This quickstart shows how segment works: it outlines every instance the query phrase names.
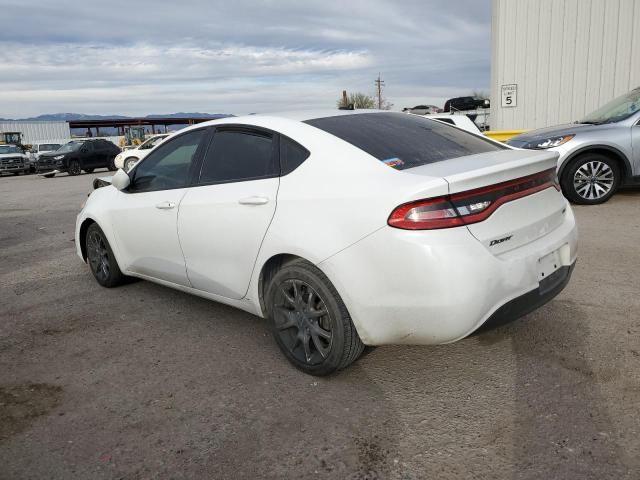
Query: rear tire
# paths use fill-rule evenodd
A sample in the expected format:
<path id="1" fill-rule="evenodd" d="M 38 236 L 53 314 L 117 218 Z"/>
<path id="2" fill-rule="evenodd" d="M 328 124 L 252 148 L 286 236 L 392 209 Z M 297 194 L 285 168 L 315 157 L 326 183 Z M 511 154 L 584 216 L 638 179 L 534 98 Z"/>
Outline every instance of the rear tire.
<path id="1" fill-rule="evenodd" d="M 103 287 L 110 288 L 123 284 L 126 279 L 119 268 L 112 250 L 106 237 L 100 227 L 94 222 L 87 230 L 85 240 L 86 241 L 87 263 L 96 281 Z"/>
<path id="2" fill-rule="evenodd" d="M 265 298 L 267 313 L 276 342 L 287 359 L 297 368 L 308 374 L 320 376 L 327 375 L 351 365 L 362 353 L 364 346 L 353 324 L 347 309 L 335 288 L 323 272 L 313 265 L 303 260 L 299 260 L 284 265 L 273 277 L 269 284 Z"/>
<path id="3" fill-rule="evenodd" d="M 564 170 L 560 181 L 563 193 L 572 202 L 578 204 L 592 205 L 604 203 L 611 198 L 619 186 L 621 179 L 620 167 L 617 161 L 608 156 L 597 153 L 586 153 L 575 158 Z"/>
<path id="4" fill-rule="evenodd" d="M 69 162 L 67 170 L 68 175 L 73 176 L 80 175 L 81 171 L 81 167 L 80 162 L 76 160 L 73 160 Z"/>

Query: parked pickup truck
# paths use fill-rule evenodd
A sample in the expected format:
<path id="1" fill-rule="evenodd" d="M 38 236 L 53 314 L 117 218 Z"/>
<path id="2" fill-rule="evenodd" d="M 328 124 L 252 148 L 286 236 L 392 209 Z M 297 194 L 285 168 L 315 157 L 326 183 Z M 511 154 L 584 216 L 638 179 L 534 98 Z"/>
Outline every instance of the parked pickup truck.
<path id="1" fill-rule="evenodd" d="M 29 172 L 30 167 L 29 156 L 24 152 L 22 148 L 16 145 L 4 144 L 0 146 L 0 173 L 12 173 L 16 175 Z"/>

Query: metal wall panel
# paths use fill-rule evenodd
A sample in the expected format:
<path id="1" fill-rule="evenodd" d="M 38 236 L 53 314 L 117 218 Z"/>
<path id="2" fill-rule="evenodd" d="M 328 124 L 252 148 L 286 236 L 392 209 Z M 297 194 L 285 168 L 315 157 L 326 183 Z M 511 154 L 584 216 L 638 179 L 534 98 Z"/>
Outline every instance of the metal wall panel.
<path id="1" fill-rule="evenodd" d="M 615 97 L 640 85 L 640 0 L 493 0 L 492 33 L 492 86 L 491 129 L 498 130 L 537 128 L 577 120 Z M 501 107 L 501 85 L 518 84 L 517 107 Z"/>
<path id="2" fill-rule="evenodd" d="M 52 121 L 30 122 L 15 121 L 13 122 L 0 122 L 0 132 L 22 132 L 23 136 L 23 143 L 28 144 L 47 142 L 64 143 L 68 142 L 71 138 L 71 133 L 67 122 Z"/>

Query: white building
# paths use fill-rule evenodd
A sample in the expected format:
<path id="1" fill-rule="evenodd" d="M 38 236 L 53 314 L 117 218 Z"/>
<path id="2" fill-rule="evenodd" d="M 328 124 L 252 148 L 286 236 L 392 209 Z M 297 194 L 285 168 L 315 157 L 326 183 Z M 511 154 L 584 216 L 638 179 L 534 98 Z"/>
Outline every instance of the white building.
<path id="1" fill-rule="evenodd" d="M 612 99 L 640 85 L 640 0 L 493 0 L 492 47 L 491 130 L 530 129 L 575 121 Z"/>
<path id="2" fill-rule="evenodd" d="M 22 132 L 22 140 L 24 144 L 44 143 L 48 142 L 55 143 L 67 143 L 71 138 L 71 134 L 69 124 L 63 121 L 0 121 L 0 133 L 7 132 Z"/>

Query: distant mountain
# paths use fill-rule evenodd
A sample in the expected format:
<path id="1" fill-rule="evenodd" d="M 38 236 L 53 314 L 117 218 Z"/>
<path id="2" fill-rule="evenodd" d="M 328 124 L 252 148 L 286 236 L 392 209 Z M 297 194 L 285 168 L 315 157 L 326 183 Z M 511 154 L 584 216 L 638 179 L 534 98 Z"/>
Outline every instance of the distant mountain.
<path id="1" fill-rule="evenodd" d="M 33 117 L 18 119 L 0 119 L 0 121 L 62 121 L 85 120 L 108 120 L 134 118 L 130 116 L 114 115 L 93 115 L 74 113 L 57 113 L 53 114 L 45 114 Z M 154 119 L 155 118 L 179 118 L 183 117 L 202 118 L 213 119 L 231 116 L 234 116 L 231 114 L 212 114 L 196 112 L 191 113 L 183 112 L 167 114 L 154 114 L 148 115 L 142 118 Z"/>
<path id="2" fill-rule="evenodd" d="M 154 114 L 148 115 L 144 118 L 154 119 L 152 118 L 185 118 L 183 117 L 192 118 L 205 118 L 210 119 L 221 118 L 225 117 L 234 116 L 233 114 L 213 114 L 197 112 L 178 112 L 180 113 L 164 114 Z"/>

